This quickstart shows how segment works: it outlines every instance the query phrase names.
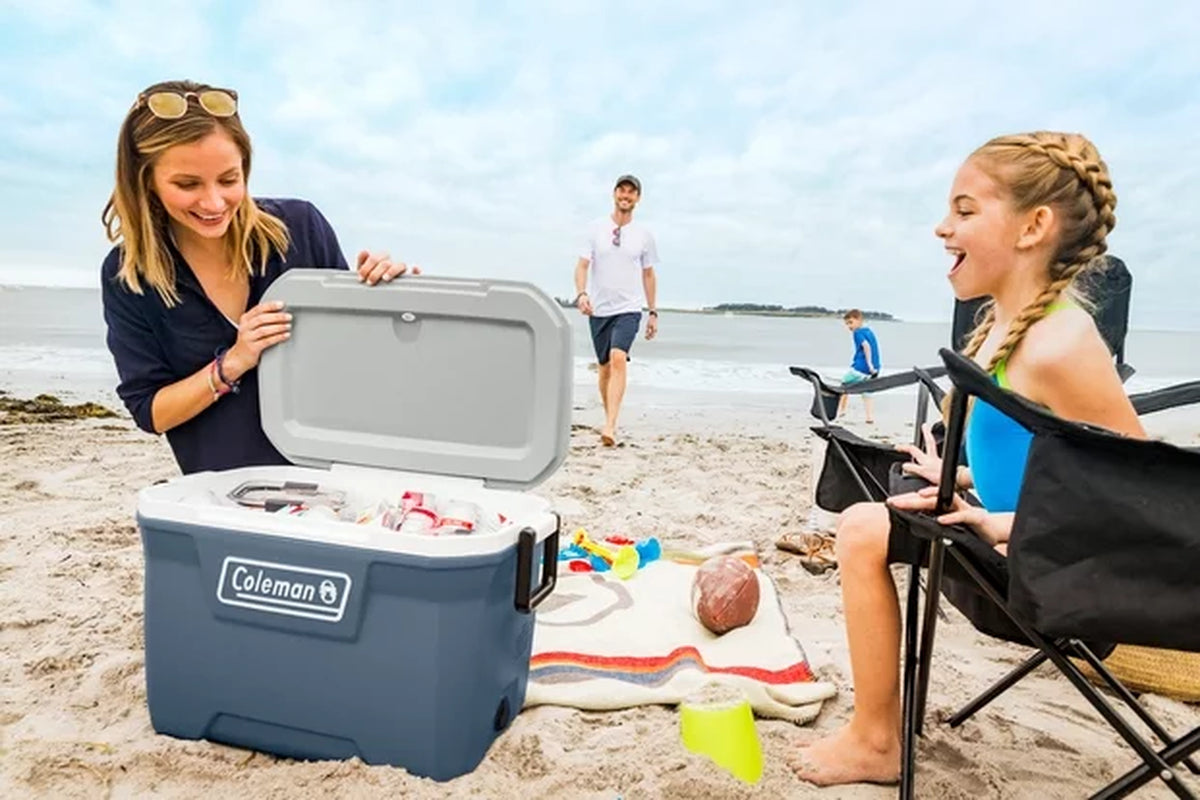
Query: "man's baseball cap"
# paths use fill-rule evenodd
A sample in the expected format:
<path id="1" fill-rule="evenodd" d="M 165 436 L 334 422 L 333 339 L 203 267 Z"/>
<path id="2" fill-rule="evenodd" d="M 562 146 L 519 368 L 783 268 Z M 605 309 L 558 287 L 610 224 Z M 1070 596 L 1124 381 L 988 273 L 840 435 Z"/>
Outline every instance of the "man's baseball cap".
<path id="1" fill-rule="evenodd" d="M 638 193 L 640 194 L 642 190 L 641 182 L 637 177 L 631 174 L 624 174 L 617 179 L 614 185 L 614 190 L 622 185 L 627 183 L 633 186 Z"/>

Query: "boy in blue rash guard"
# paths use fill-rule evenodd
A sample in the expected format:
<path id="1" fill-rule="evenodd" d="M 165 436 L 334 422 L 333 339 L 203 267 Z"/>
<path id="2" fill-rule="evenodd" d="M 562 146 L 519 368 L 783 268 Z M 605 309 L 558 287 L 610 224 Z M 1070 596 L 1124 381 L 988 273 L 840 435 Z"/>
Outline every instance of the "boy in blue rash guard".
<path id="1" fill-rule="evenodd" d="M 862 311 L 853 308 L 843 315 L 844 323 L 853 335 L 854 353 L 850 370 L 844 376 L 842 382 L 844 386 L 860 382 L 877 376 L 881 368 L 881 363 L 878 343 L 872 330 L 865 326 Z M 873 423 L 872 401 L 869 394 L 862 394 L 865 410 L 865 421 L 869 424 Z M 844 414 L 848 405 L 849 395 L 842 395 L 837 414 L 839 418 Z"/>
<path id="2" fill-rule="evenodd" d="M 291 316 L 279 303 L 261 303 L 266 288 L 288 268 L 348 269 L 333 229 L 313 204 L 299 200 L 252 199 L 246 191 L 251 159 L 250 139 L 239 119 L 236 92 L 187 81 L 154 84 L 138 95 L 119 132 L 115 188 L 102 216 L 110 240 L 116 245 L 103 262 L 101 282 L 107 340 L 120 380 L 117 391 L 139 428 L 166 434 L 182 473 L 287 463 L 261 431 L 256 366 L 263 351 L 290 338 Z M 408 268 L 385 253 L 361 251 L 356 259 L 359 279 L 371 285 L 403 275 Z"/>
<path id="3" fill-rule="evenodd" d="M 1038 132 L 998 137 L 976 150 L 959 169 L 950 192 L 949 212 L 935 230 L 953 261 L 948 277 L 958 300 L 991 297 L 987 313 L 968 341 L 965 352 L 1006 387 L 1064 418 L 1101 426 L 1123 435 L 1145 436 L 1117 374 L 1114 362 L 1089 313 L 1070 300 L 1073 282 L 1106 251 L 1106 237 L 1115 224 L 1116 199 L 1106 165 L 1091 142 L 1078 134 Z M 892 526 L 884 503 L 860 503 L 846 510 L 839 521 L 836 539 L 856 704 L 849 722 L 834 734 L 799 747 L 788 761 L 801 778 L 820 785 L 897 781 L 900 771 L 901 702 L 898 670 L 901 627 L 899 604 L 888 564 L 917 562 L 919 542 L 901 526 Z M 1017 494 L 1031 442 L 1023 427 L 977 399 L 967 420 L 966 443 L 971 469 L 961 468 L 956 480 L 960 489 L 974 489 L 984 505 L 976 507 L 957 495 L 954 506 L 939 522 L 966 525 L 1003 553 L 1011 530 Z M 915 459 L 904 470 L 936 484 L 942 466 L 928 435 L 926 451 L 905 447 Z M 932 510 L 936 503 L 936 486 L 888 499 L 889 505 L 910 510 Z"/>

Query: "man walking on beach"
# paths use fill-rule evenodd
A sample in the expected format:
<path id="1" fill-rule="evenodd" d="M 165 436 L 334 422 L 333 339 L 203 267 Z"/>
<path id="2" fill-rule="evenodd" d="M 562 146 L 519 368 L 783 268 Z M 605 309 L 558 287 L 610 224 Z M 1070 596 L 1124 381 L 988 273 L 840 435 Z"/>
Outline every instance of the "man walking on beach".
<path id="1" fill-rule="evenodd" d="M 650 230 L 632 220 L 634 209 L 640 199 L 642 185 L 635 176 L 626 174 L 617 179 L 613 192 L 614 210 L 611 215 L 592 224 L 575 270 L 576 305 L 589 319 L 590 330 L 599 367 L 599 389 L 605 412 L 605 422 L 601 432 L 602 445 L 615 446 L 617 420 L 626 385 L 629 354 L 640 325 L 644 298 L 648 317 L 645 334 L 647 340 L 653 339 L 657 332 L 656 281 L 654 267 L 658 262 L 655 242 Z M 589 266 L 591 268 L 590 293 L 588 289 Z"/>

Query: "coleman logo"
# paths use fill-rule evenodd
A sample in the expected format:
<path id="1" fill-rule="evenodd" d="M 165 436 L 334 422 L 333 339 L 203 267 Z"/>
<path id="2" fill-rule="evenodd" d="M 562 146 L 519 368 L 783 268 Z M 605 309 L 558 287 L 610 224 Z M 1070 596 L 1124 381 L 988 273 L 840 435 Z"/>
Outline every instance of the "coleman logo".
<path id="1" fill-rule="evenodd" d="M 217 587 L 217 600 L 223 604 L 285 615 L 338 623 L 343 617 L 351 587 L 351 577 L 344 573 L 228 556 L 224 560 Z"/>

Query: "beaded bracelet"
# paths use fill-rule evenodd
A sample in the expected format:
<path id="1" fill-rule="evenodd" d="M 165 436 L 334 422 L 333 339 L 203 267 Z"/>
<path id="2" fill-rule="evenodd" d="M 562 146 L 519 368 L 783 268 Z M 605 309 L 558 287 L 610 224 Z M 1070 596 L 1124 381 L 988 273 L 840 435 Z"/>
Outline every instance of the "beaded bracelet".
<path id="1" fill-rule="evenodd" d="M 221 383 L 228 387 L 227 391 L 238 393 L 240 389 L 240 380 L 229 381 L 225 376 L 222 369 L 223 359 L 228 352 L 228 348 L 221 348 L 216 351 L 214 364 L 217 376 Z"/>

